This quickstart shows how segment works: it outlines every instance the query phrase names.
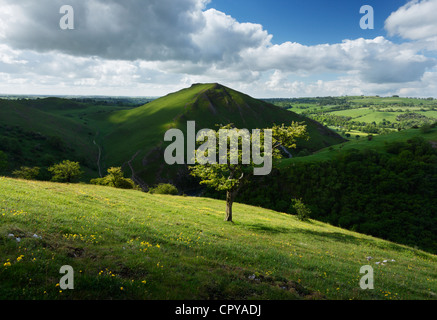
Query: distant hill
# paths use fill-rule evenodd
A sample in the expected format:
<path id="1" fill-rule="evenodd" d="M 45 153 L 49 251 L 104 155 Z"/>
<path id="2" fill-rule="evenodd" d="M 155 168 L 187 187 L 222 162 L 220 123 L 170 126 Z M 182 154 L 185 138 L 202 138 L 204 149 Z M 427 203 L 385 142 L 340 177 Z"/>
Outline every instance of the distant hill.
<path id="1" fill-rule="evenodd" d="M 86 172 L 84 182 L 105 173 L 106 169 L 111 166 L 122 166 L 127 175 L 133 175 L 134 180 L 145 188 L 161 181 L 170 181 L 183 188 L 191 183 L 187 177 L 187 169 L 184 165 L 171 167 L 165 164 L 163 154 L 165 149 L 164 134 L 169 128 L 179 128 L 185 132 L 187 121 L 195 120 L 197 130 L 207 128 L 216 129 L 216 125 L 234 123 L 237 127 L 250 129 L 270 127 L 274 124 L 289 124 L 293 121 L 306 122 L 311 137 L 310 141 L 301 141 L 298 145 L 299 149 L 293 154 L 305 149 L 311 152 L 345 141 L 337 133 L 308 118 L 256 99 L 221 85 L 215 84 L 195 84 L 190 87 L 157 99 L 138 107 L 127 101 L 126 105 L 109 104 L 106 100 L 53 98 L 8 100 L 0 100 L 0 151 L 7 153 L 9 160 L 9 166 L 6 173 L 10 173 L 21 166 L 37 166 L 45 168 L 54 163 L 66 159 L 80 162 Z M 48 173 L 43 170 L 42 179 L 48 178 Z"/>
<path id="2" fill-rule="evenodd" d="M 113 124 L 113 130 L 103 138 L 103 144 L 105 151 L 103 160 L 106 165 L 120 165 L 129 160 L 137 178 L 144 181 L 163 181 L 170 180 L 177 183 L 173 177 L 183 174 L 185 167 L 166 168 L 163 155 L 165 148 L 163 137 L 166 131 L 171 128 L 178 128 L 185 132 L 187 121 L 196 121 L 196 129 L 210 128 L 215 130 L 217 124 L 227 124 L 232 123 L 239 128 L 253 129 L 270 127 L 275 124 L 289 124 L 293 121 L 306 122 L 311 141 L 300 141 L 297 152 L 306 149 L 310 152 L 346 141 L 331 130 L 310 119 L 249 96 L 214 82 L 213 84 L 195 84 L 190 87 L 155 100 L 143 106 L 133 109 L 115 112 L 108 116 L 107 121 Z"/>

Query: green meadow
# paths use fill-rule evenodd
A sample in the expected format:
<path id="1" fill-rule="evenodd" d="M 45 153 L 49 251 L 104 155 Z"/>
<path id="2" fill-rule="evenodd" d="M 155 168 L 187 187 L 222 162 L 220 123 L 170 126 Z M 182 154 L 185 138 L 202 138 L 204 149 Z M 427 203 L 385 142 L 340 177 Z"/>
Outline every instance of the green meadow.
<path id="1" fill-rule="evenodd" d="M 122 299 L 227 299 L 276 299 L 333 299 L 382 300 L 437 299 L 437 256 L 422 251 L 338 228 L 315 221 L 302 222 L 292 215 L 235 203 L 234 208 L 235 223 L 224 223 L 225 202 L 213 199 L 158 195 L 83 184 L 61 184 L 0 178 L 0 299 Z M 360 268 L 369 264 L 374 268 L 375 290 L 361 290 L 360 285 Z M 69 264 L 74 270 L 74 290 L 61 290 L 59 268 Z"/>

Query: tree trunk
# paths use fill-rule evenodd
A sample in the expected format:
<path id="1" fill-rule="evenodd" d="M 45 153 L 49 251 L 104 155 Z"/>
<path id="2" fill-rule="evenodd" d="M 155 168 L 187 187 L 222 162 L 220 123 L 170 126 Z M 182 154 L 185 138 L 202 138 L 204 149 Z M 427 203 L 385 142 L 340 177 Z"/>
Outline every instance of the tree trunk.
<path id="1" fill-rule="evenodd" d="M 238 182 L 231 190 L 227 190 L 226 197 L 226 206 L 227 204 L 226 213 L 226 217 L 225 221 L 229 222 L 233 222 L 232 211 L 232 206 L 235 199 L 238 193 L 242 186 L 242 182 L 244 177 L 245 177 L 244 172 L 243 172 L 238 180 Z M 229 179 L 233 179 L 234 177 L 234 173 L 236 172 L 231 172 Z"/>
<path id="2" fill-rule="evenodd" d="M 225 221 L 230 222 L 232 222 L 232 207 L 234 199 L 234 195 L 232 191 L 227 191 L 226 202 L 226 217 Z"/>

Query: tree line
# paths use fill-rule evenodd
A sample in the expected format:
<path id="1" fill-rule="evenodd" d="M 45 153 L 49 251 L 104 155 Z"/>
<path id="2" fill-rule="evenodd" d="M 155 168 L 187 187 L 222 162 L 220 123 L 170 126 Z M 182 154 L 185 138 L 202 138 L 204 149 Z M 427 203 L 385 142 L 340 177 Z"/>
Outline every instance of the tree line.
<path id="1" fill-rule="evenodd" d="M 78 183 L 80 180 L 83 173 L 79 162 L 67 160 L 61 162 L 53 165 L 47 169 L 52 175 L 51 182 L 70 183 Z M 105 177 L 92 179 L 90 180 L 90 184 L 114 187 L 124 189 L 135 189 L 139 190 L 139 187 L 131 179 L 125 178 L 121 167 L 112 167 L 107 170 L 107 174 Z M 12 175 L 17 178 L 28 180 L 41 180 L 40 175 L 41 167 L 34 167 L 22 166 L 18 169 L 13 171 Z M 7 159 L 5 154 L 0 151 L 0 169 L 7 167 Z"/>

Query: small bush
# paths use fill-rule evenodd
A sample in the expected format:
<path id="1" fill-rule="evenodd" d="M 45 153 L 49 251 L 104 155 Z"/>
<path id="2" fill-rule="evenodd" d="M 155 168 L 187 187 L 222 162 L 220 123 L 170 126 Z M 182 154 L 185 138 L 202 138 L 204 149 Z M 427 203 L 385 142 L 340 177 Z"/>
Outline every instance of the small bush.
<path id="1" fill-rule="evenodd" d="M 38 167 L 27 167 L 23 166 L 19 169 L 14 171 L 13 174 L 16 177 L 20 179 L 31 180 L 36 180 L 40 173 L 40 168 Z"/>
<path id="2" fill-rule="evenodd" d="M 135 185 L 134 181 L 128 178 L 125 178 L 122 170 L 121 167 L 112 167 L 107 170 L 108 174 L 104 177 L 90 180 L 91 185 L 92 184 L 113 187 L 123 189 L 137 189 L 136 185 Z"/>
<path id="3" fill-rule="evenodd" d="M 301 221 L 309 221 L 311 212 L 311 210 L 305 206 L 305 205 L 302 201 L 302 199 L 294 199 L 292 200 L 292 204 L 291 206 L 293 210 L 296 214 L 297 218 Z"/>
<path id="4" fill-rule="evenodd" d="M 174 185 L 170 184 L 160 184 L 154 188 L 150 188 L 149 193 L 154 194 L 176 195 L 180 192 L 178 190 Z"/>

